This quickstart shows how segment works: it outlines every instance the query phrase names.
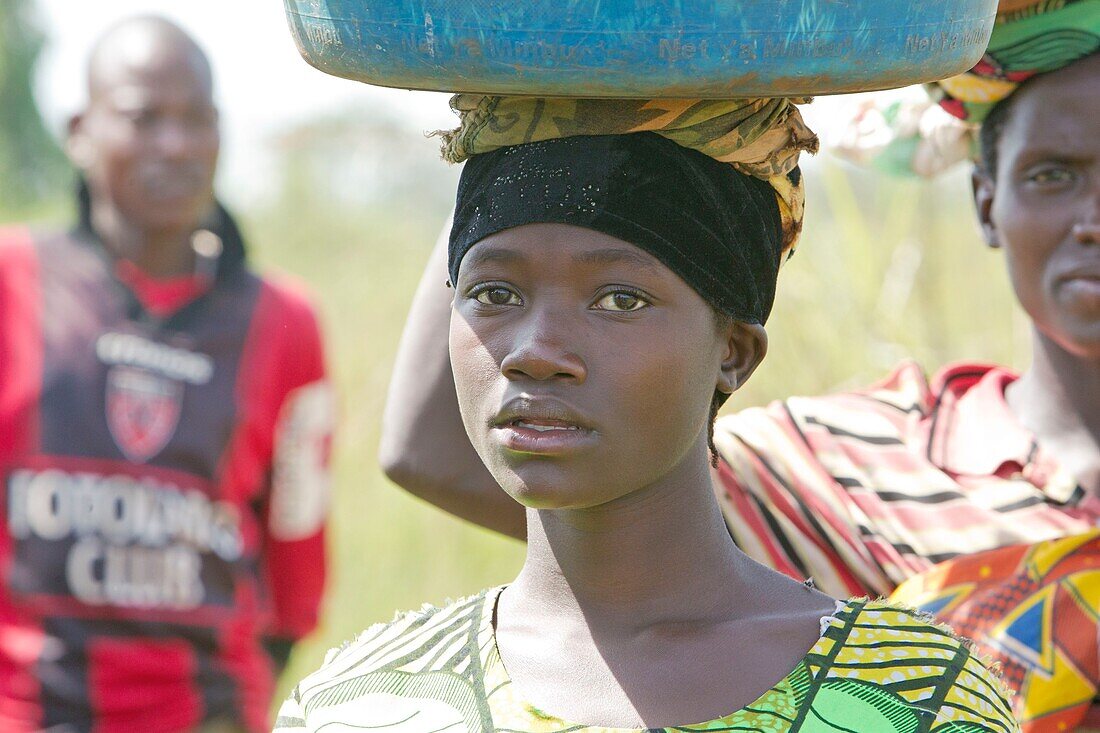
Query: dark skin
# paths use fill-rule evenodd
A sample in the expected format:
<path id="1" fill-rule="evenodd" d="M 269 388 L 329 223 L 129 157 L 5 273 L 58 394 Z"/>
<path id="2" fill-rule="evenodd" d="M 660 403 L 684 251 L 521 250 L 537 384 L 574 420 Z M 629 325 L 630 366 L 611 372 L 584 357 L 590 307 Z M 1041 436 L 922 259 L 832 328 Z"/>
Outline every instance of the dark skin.
<path id="1" fill-rule="evenodd" d="M 997 147 L 1000 160 L 995 178 L 980 167 L 974 173 L 975 202 L 988 246 L 1003 250 L 1015 293 L 1034 324 L 1032 365 L 1007 391 L 1010 408 L 1052 456 L 1091 494 L 1100 494 L 1100 313 L 1094 285 L 1097 279 L 1100 173 L 1100 139 L 1095 133 L 1095 120 L 1100 119 L 1100 58 L 1095 55 L 1057 72 L 1036 78 L 1017 93 Z M 402 342 L 386 409 L 381 456 L 388 476 L 404 488 L 462 518 L 522 539 L 522 514 L 484 470 L 462 433 L 444 345 L 447 307 L 452 294 L 442 285 L 447 279 L 445 241 L 433 253 L 420 286 Z M 1063 275 L 1083 267 L 1086 275 L 1067 281 Z"/>
<path id="2" fill-rule="evenodd" d="M 380 463 L 389 478 L 413 494 L 462 518 L 519 539 L 525 538 L 526 520 L 523 508 L 503 493 L 470 444 L 462 424 L 447 345 L 453 290 L 447 287 L 447 241 L 443 236 L 435 248 L 416 292 L 396 358 L 383 418 L 383 435 L 379 450 Z"/>
<path id="3" fill-rule="evenodd" d="M 502 593 L 497 610 L 497 645 L 520 696 L 542 711 L 582 724 L 639 728 L 694 723 L 721 717 L 750 704 L 786 675 L 819 639 L 819 619 L 834 612 L 833 600 L 748 559 L 732 544 L 711 489 L 706 438 L 712 392 L 731 392 L 747 379 L 767 351 L 762 327 L 718 321 L 699 295 L 655 258 L 626 242 L 589 230 L 557 224 L 535 224 L 507 230 L 482 240 L 464 257 L 455 291 L 449 343 L 460 413 L 472 445 L 497 484 L 526 509 L 528 545 L 525 564 L 518 578 Z"/>
<path id="4" fill-rule="evenodd" d="M 96 44 L 89 63 L 87 108 L 70 121 L 67 148 L 71 161 L 81 170 L 90 190 L 92 223 L 108 252 L 131 261 L 154 278 L 193 273 L 196 255 L 190 239 L 214 205 L 213 185 L 220 144 L 210 63 L 189 35 L 170 22 L 154 17 L 141 17 L 124 21 L 106 33 Z M 285 667 L 293 641 L 282 637 L 264 640 L 276 672 Z M 228 733 L 238 728 L 224 722 L 208 721 L 200 733 Z"/>
<path id="5" fill-rule="evenodd" d="M 974 175 L 975 199 L 986 244 L 1003 251 L 1016 296 L 1033 323 L 1033 360 L 1030 368 L 1006 390 L 1009 404 L 1024 426 L 1034 433 L 1042 446 L 1092 494 L 1100 494 L 1100 137 L 1096 133 L 1096 120 L 1100 119 L 1100 53 L 1059 71 L 1033 80 L 1015 95 L 997 147 L 996 177 L 980 169 Z"/>
<path id="6" fill-rule="evenodd" d="M 454 291 L 447 285 L 447 226 L 434 248 L 416 292 L 396 358 L 383 418 L 383 434 L 379 451 L 380 464 L 390 479 L 413 494 L 461 518 L 521 540 L 526 538 L 527 522 L 523 508 L 504 493 L 471 446 L 463 428 L 446 341 Z"/>
<path id="7" fill-rule="evenodd" d="M 209 62 L 192 39 L 176 26 L 159 18 L 137 18 L 120 24 L 106 34 L 94 48 L 89 68 L 87 108 L 70 121 L 67 147 L 71 161 L 81 170 L 90 189 L 93 226 L 109 250 L 117 256 L 130 260 L 152 276 L 163 277 L 187 274 L 194 270 L 195 257 L 190 239 L 214 203 L 213 183 L 220 143 Z"/>

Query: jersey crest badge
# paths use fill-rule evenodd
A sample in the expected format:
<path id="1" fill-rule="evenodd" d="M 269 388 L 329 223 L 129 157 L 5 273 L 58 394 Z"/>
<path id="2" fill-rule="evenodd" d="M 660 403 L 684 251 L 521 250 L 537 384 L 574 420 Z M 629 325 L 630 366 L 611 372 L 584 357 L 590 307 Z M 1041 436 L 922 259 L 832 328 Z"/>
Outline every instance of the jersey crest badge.
<path id="1" fill-rule="evenodd" d="M 108 371 L 106 394 L 106 415 L 109 429 L 114 441 L 126 458 L 135 463 L 143 463 L 160 452 L 175 433 L 181 412 L 183 385 L 178 381 L 139 367 L 115 365 Z"/>

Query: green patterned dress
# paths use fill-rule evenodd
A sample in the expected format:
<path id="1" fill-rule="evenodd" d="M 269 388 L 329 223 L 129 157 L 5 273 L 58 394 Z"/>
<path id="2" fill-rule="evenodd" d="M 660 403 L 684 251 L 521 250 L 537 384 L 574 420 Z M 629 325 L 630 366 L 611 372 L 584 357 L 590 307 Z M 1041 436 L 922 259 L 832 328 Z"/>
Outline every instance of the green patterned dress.
<path id="1" fill-rule="evenodd" d="M 735 731 L 749 733 L 1008 733 L 1018 730 L 999 683 L 954 635 L 910 612 L 886 604 L 861 600 L 839 603 L 835 615 L 822 620 L 823 633 L 808 655 L 779 683 L 747 707 L 704 724 L 679 726 L 669 731 Z M 442 609 L 425 608 L 367 630 L 357 640 L 329 653 L 322 668 L 302 681 L 283 705 L 276 723 L 275 733 L 552 733 L 580 731 L 626 733 L 624 729 L 597 728 L 572 724 L 541 712 L 518 697 L 498 654 L 490 613 L 501 589 L 493 589 Z"/>

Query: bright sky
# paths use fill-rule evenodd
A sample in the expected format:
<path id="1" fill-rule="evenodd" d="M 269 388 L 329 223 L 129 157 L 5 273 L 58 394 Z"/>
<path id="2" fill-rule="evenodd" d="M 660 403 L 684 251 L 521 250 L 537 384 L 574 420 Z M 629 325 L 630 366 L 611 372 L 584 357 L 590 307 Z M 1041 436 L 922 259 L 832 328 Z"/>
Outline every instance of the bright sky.
<path id="1" fill-rule="evenodd" d="M 54 133 L 60 133 L 68 116 L 80 107 L 85 97 L 84 68 L 92 42 L 111 24 L 134 13 L 157 13 L 174 20 L 194 36 L 210 56 L 215 70 L 218 100 L 222 115 L 224 140 L 221 179 L 222 192 L 231 200 L 238 200 L 264 169 L 264 135 L 298 119 L 336 108 L 389 106 L 409 120 L 409 126 L 419 130 L 437 129 L 454 124 L 444 94 L 381 89 L 327 76 L 302 61 L 291 39 L 279 0 L 110 0 L 101 3 L 82 0 L 37 0 L 43 27 L 49 38 L 37 68 L 36 93 L 41 109 Z"/>
<path id="2" fill-rule="evenodd" d="M 311 68 L 300 58 L 289 33 L 279 0 L 37 0 L 48 42 L 37 68 L 36 90 L 40 106 L 52 129 L 59 134 L 68 115 L 79 108 L 84 98 L 84 67 L 92 42 L 110 25 L 131 14 L 157 13 L 176 21 L 194 36 L 212 58 L 223 123 L 224 142 L 220 181 L 221 194 L 232 203 L 246 201 L 266 175 L 265 136 L 304 117 L 333 109 L 389 107 L 419 132 L 449 127 L 454 121 L 444 94 L 383 89 L 331 77 Z M 844 98 L 820 98 L 804 112 L 810 124 L 827 139 Z"/>

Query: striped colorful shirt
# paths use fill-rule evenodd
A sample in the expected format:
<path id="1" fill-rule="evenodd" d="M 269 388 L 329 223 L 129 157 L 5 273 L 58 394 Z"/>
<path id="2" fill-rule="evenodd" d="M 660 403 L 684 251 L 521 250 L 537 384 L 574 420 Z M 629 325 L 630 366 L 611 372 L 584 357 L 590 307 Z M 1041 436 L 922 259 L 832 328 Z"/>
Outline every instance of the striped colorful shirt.
<path id="1" fill-rule="evenodd" d="M 691 733 L 698 731 L 742 731 L 749 733 L 856 731 L 863 733 L 1009 733 L 1018 730 L 998 682 L 956 637 L 910 612 L 879 603 L 839 602 L 833 615 L 822 619 L 822 635 L 797 666 L 750 705 L 714 721 L 657 730 Z M 625 733 L 629 730 L 570 724 L 527 703 L 508 677 L 498 652 L 492 618 L 499 587 L 441 609 L 430 608 L 401 615 L 392 623 L 374 626 L 342 649 L 330 652 L 322 668 L 301 682 L 281 708 L 275 733 L 309 733 L 370 730 L 376 733 L 567 733 Z"/>
<path id="2" fill-rule="evenodd" d="M 811 398 L 793 398 L 719 419 L 714 441 L 721 457 L 715 486 L 731 533 L 741 549 L 762 563 L 796 577 L 813 577 L 818 587 L 834 596 L 887 595 L 905 580 L 953 557 L 1013 545 L 1025 545 L 1088 532 L 1100 523 L 1100 499 L 1087 495 L 1015 418 L 1005 400 L 1004 390 L 1017 376 L 1003 368 L 968 363 L 946 369 L 929 382 L 916 364 L 904 363 L 886 379 L 866 390 Z"/>

